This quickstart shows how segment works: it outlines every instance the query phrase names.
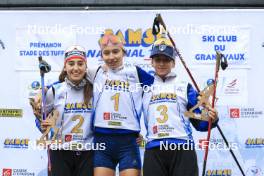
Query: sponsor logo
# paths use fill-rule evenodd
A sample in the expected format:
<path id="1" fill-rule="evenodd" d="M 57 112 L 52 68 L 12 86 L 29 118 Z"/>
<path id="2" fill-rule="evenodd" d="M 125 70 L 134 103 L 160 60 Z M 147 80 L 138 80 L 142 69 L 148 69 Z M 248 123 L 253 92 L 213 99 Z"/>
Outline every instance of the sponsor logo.
<path id="1" fill-rule="evenodd" d="M 108 112 L 104 112 L 103 117 L 104 120 L 115 120 L 122 121 L 127 119 L 127 117 L 123 116 L 119 113 L 113 113 L 115 112 L 112 113 Z"/>
<path id="2" fill-rule="evenodd" d="M 246 175 L 249 176 L 263 176 L 264 174 L 262 170 L 260 170 L 262 169 L 256 166 L 252 166 L 248 168 L 246 172 Z"/>
<path id="3" fill-rule="evenodd" d="M 41 87 L 40 83 L 38 82 L 40 81 L 34 81 L 31 83 L 31 87 L 30 88 L 34 90 L 39 90 Z"/>
<path id="4" fill-rule="evenodd" d="M 72 141 L 72 135 L 65 135 L 65 142 L 68 142 Z"/>
<path id="5" fill-rule="evenodd" d="M 3 176 L 10 176 L 14 175 L 19 176 L 26 176 L 24 175 L 29 176 L 33 176 L 37 175 L 33 172 L 30 172 L 26 169 L 9 169 L 3 168 L 2 175 Z"/>
<path id="6" fill-rule="evenodd" d="M 230 169 L 218 169 L 214 170 L 207 170 L 206 172 L 206 176 L 231 176 L 232 174 L 232 170 Z"/>
<path id="7" fill-rule="evenodd" d="M 161 44 L 160 46 L 159 44 L 159 49 L 160 51 L 164 51 L 165 50 L 167 46 L 165 44 Z"/>
<path id="8" fill-rule="evenodd" d="M 237 79 L 235 79 L 230 82 L 229 83 L 227 86 L 229 88 L 234 88 L 237 84 Z"/>
<path id="9" fill-rule="evenodd" d="M 170 101 L 176 101 L 177 97 L 178 96 L 174 93 L 162 93 L 158 94 L 152 95 L 150 102 L 151 103 L 158 101 L 165 101 L 163 100 Z"/>
<path id="10" fill-rule="evenodd" d="M 240 118 L 240 109 L 238 108 L 230 108 L 229 112 L 230 116 L 230 118 Z"/>
<path id="11" fill-rule="evenodd" d="M 29 85 L 28 89 L 29 91 L 29 98 L 33 98 L 38 94 L 40 89 L 41 89 L 41 85 L 39 81 L 34 81 Z"/>
<path id="12" fill-rule="evenodd" d="M 23 114 L 23 110 L 21 109 L 0 109 L 0 117 L 9 117 L 22 118 Z"/>
<path id="13" fill-rule="evenodd" d="M 255 109 L 257 108 L 248 107 L 244 108 L 244 107 L 239 108 L 231 107 L 233 108 L 229 108 L 229 114 L 230 118 L 258 118 L 263 115 L 263 111 L 261 110 Z"/>
<path id="14" fill-rule="evenodd" d="M 110 120 L 111 114 L 108 112 L 104 112 L 103 116 L 104 120 Z"/>
<path id="15" fill-rule="evenodd" d="M 65 109 L 65 113 L 81 112 L 88 112 L 92 109 L 92 105 L 90 102 L 87 106 L 85 103 L 79 103 L 75 102 L 77 103 L 66 103 L 65 106 L 64 111 Z"/>
<path id="16" fill-rule="evenodd" d="M 122 126 L 122 122 L 109 121 L 108 124 L 108 125 L 113 126 Z"/>
<path id="17" fill-rule="evenodd" d="M 264 146 L 264 138 L 247 138 L 245 142 L 246 148 L 263 148 Z"/>
<path id="18" fill-rule="evenodd" d="M 3 168 L 2 172 L 2 176 L 11 176 L 12 174 L 12 169 L 7 168 Z"/>
<path id="19" fill-rule="evenodd" d="M 157 37 L 152 34 L 152 30 L 151 28 L 145 29 L 138 28 L 136 29 L 127 29 L 123 31 L 119 28 L 116 32 L 111 29 L 107 29 L 106 28 L 105 33 L 112 34 L 114 34 L 118 36 L 124 42 L 124 46 L 126 46 L 126 53 L 127 59 L 132 58 L 145 58 L 149 56 L 149 51 L 144 48 L 146 48 L 150 47 L 154 42 L 156 38 Z M 92 58 L 96 57 L 100 58 L 101 54 L 100 50 L 96 49 L 89 49 L 87 52 L 87 57 L 92 57 Z"/>
<path id="20" fill-rule="evenodd" d="M 25 149 L 28 148 L 29 143 L 29 139 L 18 139 L 20 138 L 11 139 L 7 138 L 6 140 L 5 138 L 4 144 L 4 148 L 21 148 Z"/>
<path id="21" fill-rule="evenodd" d="M 223 89 L 224 93 L 224 94 L 229 95 L 235 95 L 239 94 L 241 90 L 240 91 L 241 84 L 240 86 L 240 81 L 237 79 L 231 79 L 233 80 L 225 81 L 224 82 L 224 88 L 223 86 L 224 90 Z"/>
<path id="22" fill-rule="evenodd" d="M 158 137 L 165 137 L 169 136 L 169 133 L 158 133 Z"/>

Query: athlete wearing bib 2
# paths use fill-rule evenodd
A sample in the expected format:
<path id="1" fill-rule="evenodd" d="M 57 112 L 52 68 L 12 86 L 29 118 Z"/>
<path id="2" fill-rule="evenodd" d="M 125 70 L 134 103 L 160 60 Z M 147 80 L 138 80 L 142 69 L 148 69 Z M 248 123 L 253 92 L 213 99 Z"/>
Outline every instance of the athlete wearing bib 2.
<path id="1" fill-rule="evenodd" d="M 86 78 L 87 63 L 85 50 L 80 46 L 74 45 L 67 49 L 65 53 L 64 67 L 59 77 L 59 83 L 53 85 L 48 90 L 46 94 L 46 109 L 48 114 L 54 110 L 58 110 L 59 115 L 56 121 L 48 118 L 40 123 L 42 132 L 46 130 L 46 128 L 52 125 L 52 123 L 56 123 L 56 127 L 60 129 L 56 138 L 57 139 L 62 141 L 62 145 L 50 146 L 51 173 L 55 176 L 93 176 L 93 153 L 92 149 L 93 141 L 93 133 L 91 129 L 91 123 L 92 103 L 91 99 L 92 95 L 92 85 Z"/>
<path id="2" fill-rule="evenodd" d="M 142 87 L 148 85 L 153 82 L 153 77 L 148 74 L 143 70 L 138 67 L 128 67 L 124 66 L 125 49 L 121 40 L 118 36 L 106 32 L 99 41 L 99 45 L 101 49 L 102 55 L 105 65 L 92 72 L 88 75 L 93 82 L 94 90 L 94 112 L 93 116 L 94 120 L 95 142 L 106 144 L 106 150 L 102 151 L 95 151 L 94 167 L 95 167 L 95 176 L 114 176 L 117 164 L 119 164 L 120 175 L 123 176 L 129 175 L 136 176 L 140 175 L 141 163 L 139 149 L 136 140 L 140 131 L 140 119 L 142 108 L 142 98 L 143 92 Z"/>
<path id="3" fill-rule="evenodd" d="M 143 102 L 145 121 L 147 132 L 147 142 L 144 156 L 143 173 L 144 176 L 198 176 L 198 171 L 197 158 L 193 143 L 191 123 L 197 131 L 207 131 L 208 126 L 208 122 L 188 118 L 184 116 L 184 112 L 191 108 L 196 104 L 198 94 L 189 83 L 183 80 L 171 71 L 175 66 L 175 51 L 170 41 L 164 37 L 162 37 L 154 43 L 151 51 L 152 65 L 155 70 L 155 77 L 154 82 L 149 91 L 144 93 Z M 216 110 L 210 108 L 208 116 L 214 120 L 213 127 L 215 127 L 217 120 Z M 196 108 L 195 112 L 200 112 L 200 110 Z M 187 145 L 187 150 L 182 146 Z M 174 145 L 174 149 L 170 147 Z"/>

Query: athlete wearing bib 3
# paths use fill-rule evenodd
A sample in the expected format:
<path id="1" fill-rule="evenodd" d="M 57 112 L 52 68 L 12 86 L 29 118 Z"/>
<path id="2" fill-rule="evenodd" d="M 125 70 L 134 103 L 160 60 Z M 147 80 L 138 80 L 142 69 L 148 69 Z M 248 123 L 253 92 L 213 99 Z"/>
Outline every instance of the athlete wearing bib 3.
<path id="1" fill-rule="evenodd" d="M 105 143 L 107 148 L 103 151 L 95 151 L 94 164 L 96 176 L 114 176 L 116 167 L 119 163 L 120 176 L 124 176 L 128 175 L 132 176 L 136 176 L 140 175 L 141 163 L 139 149 L 136 140 L 140 131 L 140 119 L 142 108 L 142 98 L 143 92 L 142 87 L 148 85 L 153 82 L 153 77 L 149 75 L 144 71 L 138 67 L 126 67 L 124 64 L 125 49 L 121 40 L 118 36 L 106 32 L 99 41 L 99 45 L 101 49 L 102 55 L 105 65 L 92 72 L 91 71 L 88 75 L 93 82 L 94 90 L 94 116 L 95 143 Z"/>
<path id="2" fill-rule="evenodd" d="M 170 41 L 164 37 L 162 37 L 154 43 L 151 51 L 152 65 L 155 70 L 155 77 L 154 82 L 149 91 L 144 93 L 143 102 L 145 121 L 147 132 L 147 142 L 144 156 L 143 173 L 144 176 L 198 176 L 198 171 L 197 158 L 193 143 L 191 123 L 197 131 L 207 131 L 208 127 L 208 122 L 189 118 L 184 116 L 184 112 L 194 106 L 197 102 L 197 98 L 198 94 L 189 83 L 183 80 L 171 71 L 175 66 L 175 51 Z M 214 128 L 218 120 L 217 119 L 217 112 L 213 109 L 209 109 L 209 117 L 213 119 L 213 126 Z M 195 112 L 200 112 L 200 110 L 196 108 Z M 182 146 L 187 145 L 187 150 Z"/>
<path id="3" fill-rule="evenodd" d="M 93 153 L 92 149 L 93 141 L 93 133 L 91 129 L 91 123 L 92 103 L 91 99 L 92 95 L 92 85 L 86 78 L 87 63 L 86 60 L 86 51 L 80 46 L 74 45 L 66 50 L 65 53 L 64 67 L 59 77 L 59 83 L 52 85 L 52 88 L 49 88 L 46 94 L 46 109 L 48 114 L 54 110 L 58 110 L 59 114 L 56 122 L 52 119 L 48 118 L 40 123 L 41 132 L 44 132 L 54 122 L 59 129 L 58 136 L 55 138 L 62 141 L 62 145 L 50 146 L 51 172 L 53 176 L 93 176 Z"/>

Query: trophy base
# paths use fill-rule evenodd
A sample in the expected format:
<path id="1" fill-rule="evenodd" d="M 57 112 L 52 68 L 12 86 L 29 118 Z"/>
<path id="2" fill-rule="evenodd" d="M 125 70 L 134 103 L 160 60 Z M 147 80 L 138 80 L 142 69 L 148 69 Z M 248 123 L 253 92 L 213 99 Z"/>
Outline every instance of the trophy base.
<path id="1" fill-rule="evenodd" d="M 205 121 L 209 121 L 209 117 L 207 116 L 206 112 L 202 112 L 201 114 L 197 114 L 189 111 L 185 111 L 187 112 L 184 112 L 185 117 L 187 117 L 199 120 Z"/>

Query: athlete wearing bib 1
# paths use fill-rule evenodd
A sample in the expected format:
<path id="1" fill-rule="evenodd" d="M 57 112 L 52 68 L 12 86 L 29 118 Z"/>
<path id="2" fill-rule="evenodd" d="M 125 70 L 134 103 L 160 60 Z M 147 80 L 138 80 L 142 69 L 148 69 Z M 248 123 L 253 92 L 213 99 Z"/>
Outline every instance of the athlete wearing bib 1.
<path id="1" fill-rule="evenodd" d="M 155 70 L 155 78 L 149 92 L 144 92 L 143 105 L 146 129 L 147 129 L 147 142 L 144 156 L 143 175 L 146 176 L 198 176 L 198 170 L 196 154 L 193 143 L 191 123 L 197 131 L 206 131 L 208 127 L 208 122 L 191 119 L 184 116 L 184 112 L 196 104 L 198 93 L 194 90 L 190 84 L 176 76 L 176 74 L 171 71 L 175 64 L 175 52 L 169 40 L 163 37 L 154 43 L 151 54 L 152 64 Z M 216 113 L 214 109 L 209 110 L 209 116 L 214 119 L 213 127 L 216 125 L 217 121 Z M 182 147 L 187 144 L 187 150 Z M 200 112 L 200 110 L 196 108 L 196 112 Z M 170 147 L 174 145 L 174 149 Z"/>
<path id="2" fill-rule="evenodd" d="M 139 149 L 136 140 L 140 131 L 140 119 L 142 108 L 142 98 L 143 92 L 142 87 L 148 85 L 153 82 L 153 77 L 149 75 L 143 70 L 138 67 L 124 67 L 123 60 L 125 53 L 121 40 L 116 36 L 112 34 L 106 34 L 100 39 L 99 43 L 102 53 L 102 57 L 105 63 L 104 67 L 99 67 L 96 72 L 88 74 L 93 81 L 94 91 L 94 113 L 93 115 L 95 135 L 95 142 L 104 143 L 106 144 L 106 150 L 102 151 L 95 151 L 95 159 L 94 163 L 95 171 L 95 175 L 106 176 L 114 176 L 117 164 L 119 164 L 120 175 L 134 175 L 136 176 L 140 174 L 141 165 Z"/>

